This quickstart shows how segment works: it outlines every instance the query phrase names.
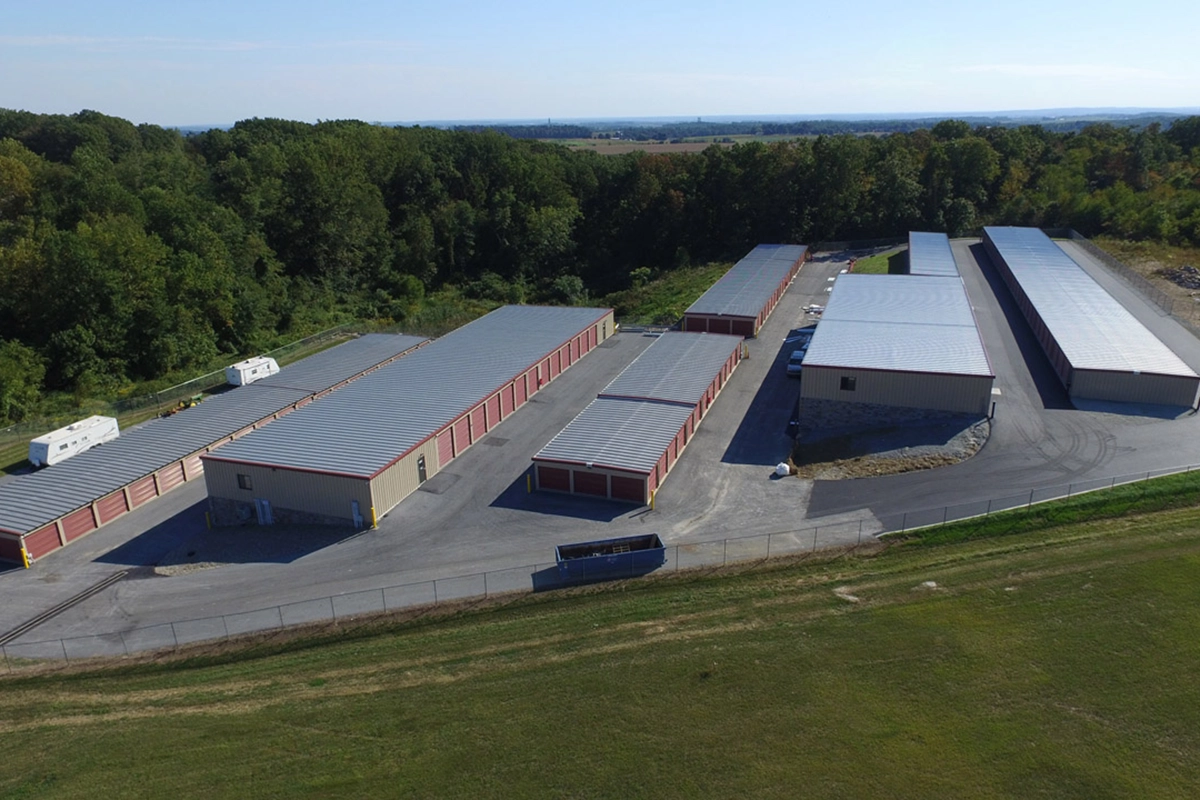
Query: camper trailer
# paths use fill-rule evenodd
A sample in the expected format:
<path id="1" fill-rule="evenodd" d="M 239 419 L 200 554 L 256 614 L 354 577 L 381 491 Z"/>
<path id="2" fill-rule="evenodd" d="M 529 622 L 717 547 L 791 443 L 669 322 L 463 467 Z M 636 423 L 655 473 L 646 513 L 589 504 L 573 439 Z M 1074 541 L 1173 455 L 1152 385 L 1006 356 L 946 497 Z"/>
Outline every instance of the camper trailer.
<path id="1" fill-rule="evenodd" d="M 226 378 L 228 383 L 235 386 L 246 385 L 278 373 L 279 367 L 273 358 L 262 356 L 248 359 L 230 366 L 225 369 Z"/>
<path id="2" fill-rule="evenodd" d="M 28 459 L 36 468 L 55 464 L 103 443 L 116 439 L 120 435 L 116 418 L 100 416 L 92 416 L 55 431 L 40 436 L 30 441 Z"/>

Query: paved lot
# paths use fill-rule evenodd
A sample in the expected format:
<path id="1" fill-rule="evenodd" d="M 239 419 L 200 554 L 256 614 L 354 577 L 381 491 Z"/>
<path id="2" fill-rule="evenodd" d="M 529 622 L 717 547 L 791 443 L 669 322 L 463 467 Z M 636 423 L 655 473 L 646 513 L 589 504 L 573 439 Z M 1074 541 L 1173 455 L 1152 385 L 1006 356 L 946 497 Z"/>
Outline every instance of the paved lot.
<path id="1" fill-rule="evenodd" d="M 879 517 L 1083 480 L 1200 462 L 1196 417 L 1164 419 L 1156 408 L 1121 414 L 1073 410 L 1030 332 L 977 242 L 952 243 L 1001 389 L 992 438 L 975 459 L 937 471 L 836 482 L 773 479 L 770 469 L 789 452 L 787 427 L 800 385 L 785 376 L 786 332 L 805 322 L 804 305 L 825 302 L 828 280 L 846 266 L 834 255 L 806 265 L 739 367 L 659 493 L 654 510 L 525 491 L 528 460 L 652 340 L 625 332 L 592 353 L 381 521 L 379 530 L 352 536 L 271 529 L 245 529 L 245 537 L 272 537 L 276 548 L 248 548 L 231 565 L 168 577 L 150 577 L 146 567 L 187 541 L 203 542 L 203 484 L 188 485 L 26 570 L 0 575 L 9 602 L 0 610 L 1 632 L 122 568 L 134 567 L 133 575 L 29 633 L 26 641 L 113 631 L 215 614 L 236 613 L 341 593 L 548 562 L 557 543 L 656 530 L 671 545 L 762 533 L 797 531 L 820 523 L 819 545 L 855 540 L 860 519 L 867 533 L 881 529 Z M 1090 261 L 1084 266 L 1194 367 L 1200 366 L 1200 342 Z M 289 534 L 304 544 L 288 549 Z M 528 569 L 515 576 L 527 582 Z"/>

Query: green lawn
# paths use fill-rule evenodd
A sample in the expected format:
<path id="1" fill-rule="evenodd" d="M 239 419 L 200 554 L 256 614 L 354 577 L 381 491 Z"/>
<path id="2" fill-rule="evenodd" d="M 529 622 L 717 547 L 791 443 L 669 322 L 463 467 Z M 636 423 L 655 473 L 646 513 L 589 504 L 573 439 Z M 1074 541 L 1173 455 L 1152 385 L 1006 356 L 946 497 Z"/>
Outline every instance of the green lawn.
<path id="1" fill-rule="evenodd" d="M 1200 602 L 1200 511 L 1182 508 L 940 546 L 897 545 L 874 557 L 847 557 L 676 575 L 567 594 L 537 595 L 457 615 L 347 630 L 339 636 L 261 643 L 243 651 L 173 663 L 8 679 L 0 699 L 0 729 L 8 750 L 0 768 L 0 797 L 582 797 L 1191 798 L 1200 791 Z"/>
<path id="2" fill-rule="evenodd" d="M 855 274 L 889 274 L 889 266 L 894 264 L 893 271 L 898 271 L 906 258 L 906 249 L 901 249 L 878 254 L 857 260 L 854 269 Z"/>
<path id="3" fill-rule="evenodd" d="M 676 269 L 666 273 L 637 287 L 605 296 L 600 301 L 600 305 L 608 305 L 614 308 L 617 319 L 624 324 L 649 325 L 673 325 L 681 319 L 685 310 L 731 268 L 731 263 L 716 263 L 701 266 Z"/>

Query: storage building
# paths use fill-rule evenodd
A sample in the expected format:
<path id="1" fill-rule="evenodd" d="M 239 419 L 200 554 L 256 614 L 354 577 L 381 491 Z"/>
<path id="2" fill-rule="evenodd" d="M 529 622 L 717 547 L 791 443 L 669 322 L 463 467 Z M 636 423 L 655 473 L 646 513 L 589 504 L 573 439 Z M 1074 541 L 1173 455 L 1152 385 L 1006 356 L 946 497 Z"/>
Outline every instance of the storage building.
<path id="1" fill-rule="evenodd" d="M 1200 389 L 1200 377 L 1045 234 L 1037 228 L 991 227 L 984 228 L 984 245 L 1071 398 L 1193 407 Z"/>
<path id="2" fill-rule="evenodd" d="M 435 341 L 410 356 L 364 378 L 330 398 L 204 457 L 205 477 L 213 519 L 222 524 L 283 521 L 362 526 L 384 515 L 452 460 L 491 431 L 544 386 L 614 333 L 612 309 L 509 306 L 498 309 Z"/>
<path id="3" fill-rule="evenodd" d="M 163 419 L 156 419 L 126 431 L 117 439 L 48 469 L 17 477 L 0 485 L 0 559 L 21 563 L 21 548 L 34 560 L 68 544 L 161 495 L 201 475 L 201 455 L 312 402 L 361 375 L 410 352 L 427 341 L 420 337 L 373 334 L 355 339 L 292 364 L 270 378 L 212 396 L 195 407 Z"/>
<path id="4" fill-rule="evenodd" d="M 756 335 L 800 269 L 807 255 L 807 247 L 802 245 L 760 245 L 736 264 L 684 313 L 683 330 L 691 332 L 706 332 L 751 337 Z"/>
<path id="5" fill-rule="evenodd" d="M 649 502 L 690 440 L 715 399 L 742 358 L 742 338 L 734 336 L 676 332 L 663 334 L 609 385 L 604 391 L 532 459 L 537 488 L 645 504 Z"/>
<path id="6" fill-rule="evenodd" d="M 910 232 L 908 250 L 908 274 L 947 277 L 961 277 L 953 255 L 947 235 L 943 233 L 927 232 Z"/>
<path id="7" fill-rule="evenodd" d="M 866 275 L 844 274 L 837 281 L 803 363 L 801 379 L 801 398 L 872 404 L 978 414 L 987 414 L 994 377 L 961 278 L 918 275 Z"/>

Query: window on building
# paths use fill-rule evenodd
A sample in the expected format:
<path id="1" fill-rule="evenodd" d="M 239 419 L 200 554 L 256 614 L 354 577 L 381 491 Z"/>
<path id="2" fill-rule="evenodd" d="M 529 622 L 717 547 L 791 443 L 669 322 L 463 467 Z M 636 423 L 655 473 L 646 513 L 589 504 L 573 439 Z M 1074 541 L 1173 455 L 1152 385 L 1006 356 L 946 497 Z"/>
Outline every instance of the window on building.
<path id="1" fill-rule="evenodd" d="M 237 474 L 237 480 L 239 488 L 245 490 L 253 490 L 253 483 L 250 475 L 244 474 Z"/>
<path id="2" fill-rule="evenodd" d="M 840 380 L 840 389 L 844 391 L 856 391 L 856 377 L 850 376 L 843 376 Z"/>

